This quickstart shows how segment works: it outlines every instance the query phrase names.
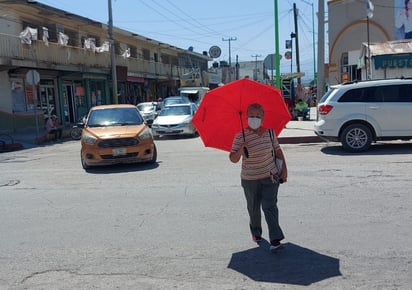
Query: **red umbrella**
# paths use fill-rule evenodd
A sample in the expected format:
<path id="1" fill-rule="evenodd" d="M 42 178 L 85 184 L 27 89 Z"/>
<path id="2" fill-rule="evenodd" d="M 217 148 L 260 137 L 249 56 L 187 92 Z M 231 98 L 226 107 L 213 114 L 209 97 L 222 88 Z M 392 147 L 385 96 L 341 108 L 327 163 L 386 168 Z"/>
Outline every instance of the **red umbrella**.
<path id="1" fill-rule="evenodd" d="M 192 123 L 196 128 L 205 146 L 219 149 L 230 152 L 234 136 L 243 128 L 247 128 L 247 109 L 250 104 L 254 103 L 258 103 L 263 106 L 265 114 L 262 126 L 273 129 L 278 136 L 287 123 L 291 120 L 291 116 L 285 103 L 280 90 L 271 86 L 245 78 L 227 84 L 207 92 L 203 98 L 196 113 L 193 118 Z"/>

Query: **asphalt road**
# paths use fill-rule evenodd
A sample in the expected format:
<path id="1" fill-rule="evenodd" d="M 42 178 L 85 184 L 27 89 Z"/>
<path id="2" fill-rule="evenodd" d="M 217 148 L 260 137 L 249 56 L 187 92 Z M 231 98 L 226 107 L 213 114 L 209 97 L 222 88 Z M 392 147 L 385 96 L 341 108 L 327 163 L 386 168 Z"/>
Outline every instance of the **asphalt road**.
<path id="1" fill-rule="evenodd" d="M 0 289 L 319 289 L 411 289 L 412 281 L 412 199 L 411 195 L 412 143 L 390 143 L 374 146 L 370 152 L 355 155 L 343 152 L 338 144 L 283 144 L 289 170 L 289 182 L 281 186 L 279 196 L 280 221 L 286 236 L 286 248 L 277 254 L 270 254 L 267 240 L 257 246 L 250 239 L 246 206 L 239 180 L 239 164 L 230 163 L 226 152 L 203 147 L 199 138 L 156 140 L 159 154 L 157 165 L 132 165 L 101 168 L 86 172 L 81 167 L 79 157 L 79 143 L 74 141 L 0 154 Z M 266 227 L 262 237 L 267 238 Z"/>

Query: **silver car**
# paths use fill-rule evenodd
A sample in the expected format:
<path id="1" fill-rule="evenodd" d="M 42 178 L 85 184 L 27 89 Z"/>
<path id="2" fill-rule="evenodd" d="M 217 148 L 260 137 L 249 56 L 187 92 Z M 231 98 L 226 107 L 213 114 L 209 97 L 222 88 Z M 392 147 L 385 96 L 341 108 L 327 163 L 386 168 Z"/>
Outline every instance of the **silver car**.
<path id="1" fill-rule="evenodd" d="M 188 97 L 182 96 L 168 96 L 170 97 L 166 97 L 163 101 L 163 106 L 167 106 L 175 104 L 182 104 L 191 103 L 191 102 Z"/>
<path id="2" fill-rule="evenodd" d="M 157 117 L 154 121 L 152 125 L 152 130 L 153 136 L 157 137 L 165 135 L 185 135 L 196 136 L 197 132 L 195 128 L 192 123 L 192 119 L 197 109 L 196 104 L 192 103 L 186 104 L 175 104 L 166 106 L 162 109 Z"/>
<path id="3" fill-rule="evenodd" d="M 383 140 L 412 140 L 412 124 L 411 120 L 412 102 L 412 79 L 404 78 L 406 79 L 398 79 L 376 80 L 346 83 L 332 87 L 320 100 L 318 106 L 319 117 L 314 128 L 317 135 L 325 139 L 333 141 L 340 141 L 345 150 L 351 152 L 362 152 L 368 150 L 372 142 Z"/>
<path id="4" fill-rule="evenodd" d="M 151 124 L 157 116 L 157 102 L 143 102 L 138 104 L 137 103 L 137 108 L 143 117 L 145 121 L 149 124 Z"/>

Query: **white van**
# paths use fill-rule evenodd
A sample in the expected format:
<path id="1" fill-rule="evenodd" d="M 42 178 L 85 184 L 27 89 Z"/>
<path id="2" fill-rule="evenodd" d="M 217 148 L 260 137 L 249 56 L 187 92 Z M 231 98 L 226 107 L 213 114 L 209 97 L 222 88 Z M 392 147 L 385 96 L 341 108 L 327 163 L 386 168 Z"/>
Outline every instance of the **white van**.
<path id="1" fill-rule="evenodd" d="M 209 89 L 208 87 L 183 87 L 179 88 L 179 94 L 182 96 L 188 97 L 190 101 L 199 105 L 203 97 Z"/>
<path id="2" fill-rule="evenodd" d="M 412 79 L 391 79 L 387 80 L 376 80 L 345 83 L 340 85 L 334 86 L 322 97 L 317 106 L 319 115 L 317 122 L 315 124 L 315 133 L 322 138 L 333 141 L 340 141 L 344 149 L 351 152 L 361 152 L 366 150 L 370 147 L 371 143 L 380 140 L 395 140 L 397 139 L 408 140 L 412 139 Z"/>

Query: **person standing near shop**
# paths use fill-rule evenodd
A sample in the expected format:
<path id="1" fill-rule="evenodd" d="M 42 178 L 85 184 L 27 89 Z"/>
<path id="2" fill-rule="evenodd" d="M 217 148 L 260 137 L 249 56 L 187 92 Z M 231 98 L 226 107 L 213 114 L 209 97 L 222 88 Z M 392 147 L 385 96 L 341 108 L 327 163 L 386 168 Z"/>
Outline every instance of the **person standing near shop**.
<path id="1" fill-rule="evenodd" d="M 297 117 L 301 117 L 304 119 L 305 119 L 307 115 L 310 110 L 307 103 L 303 99 L 299 99 L 295 106 L 294 110 L 295 110 L 294 116 L 295 114 L 296 116 Z"/>
<path id="2" fill-rule="evenodd" d="M 283 247 L 280 241 L 284 239 L 284 235 L 279 224 L 279 214 L 277 204 L 277 196 L 280 183 L 286 182 L 288 176 L 285 158 L 282 150 L 275 135 L 270 136 L 269 129 L 261 127 L 264 117 L 264 111 L 261 104 L 250 104 L 247 110 L 248 127 L 235 135 L 229 157 L 231 162 L 236 163 L 242 158 L 241 178 L 241 182 L 246 200 L 248 213 L 250 218 L 249 225 L 253 241 L 258 242 L 262 241 L 261 208 L 262 208 L 267 223 L 270 242 L 270 250 L 273 252 Z M 278 174 L 274 159 L 274 155 L 279 159 L 283 160 L 281 173 L 278 178 L 273 178 Z"/>
<path id="3" fill-rule="evenodd" d="M 47 120 L 46 125 L 46 127 L 48 134 L 53 134 L 54 136 L 54 141 L 56 141 L 61 140 L 62 136 L 62 128 L 60 128 L 57 116 L 55 115 L 51 115 L 51 117 Z"/>

